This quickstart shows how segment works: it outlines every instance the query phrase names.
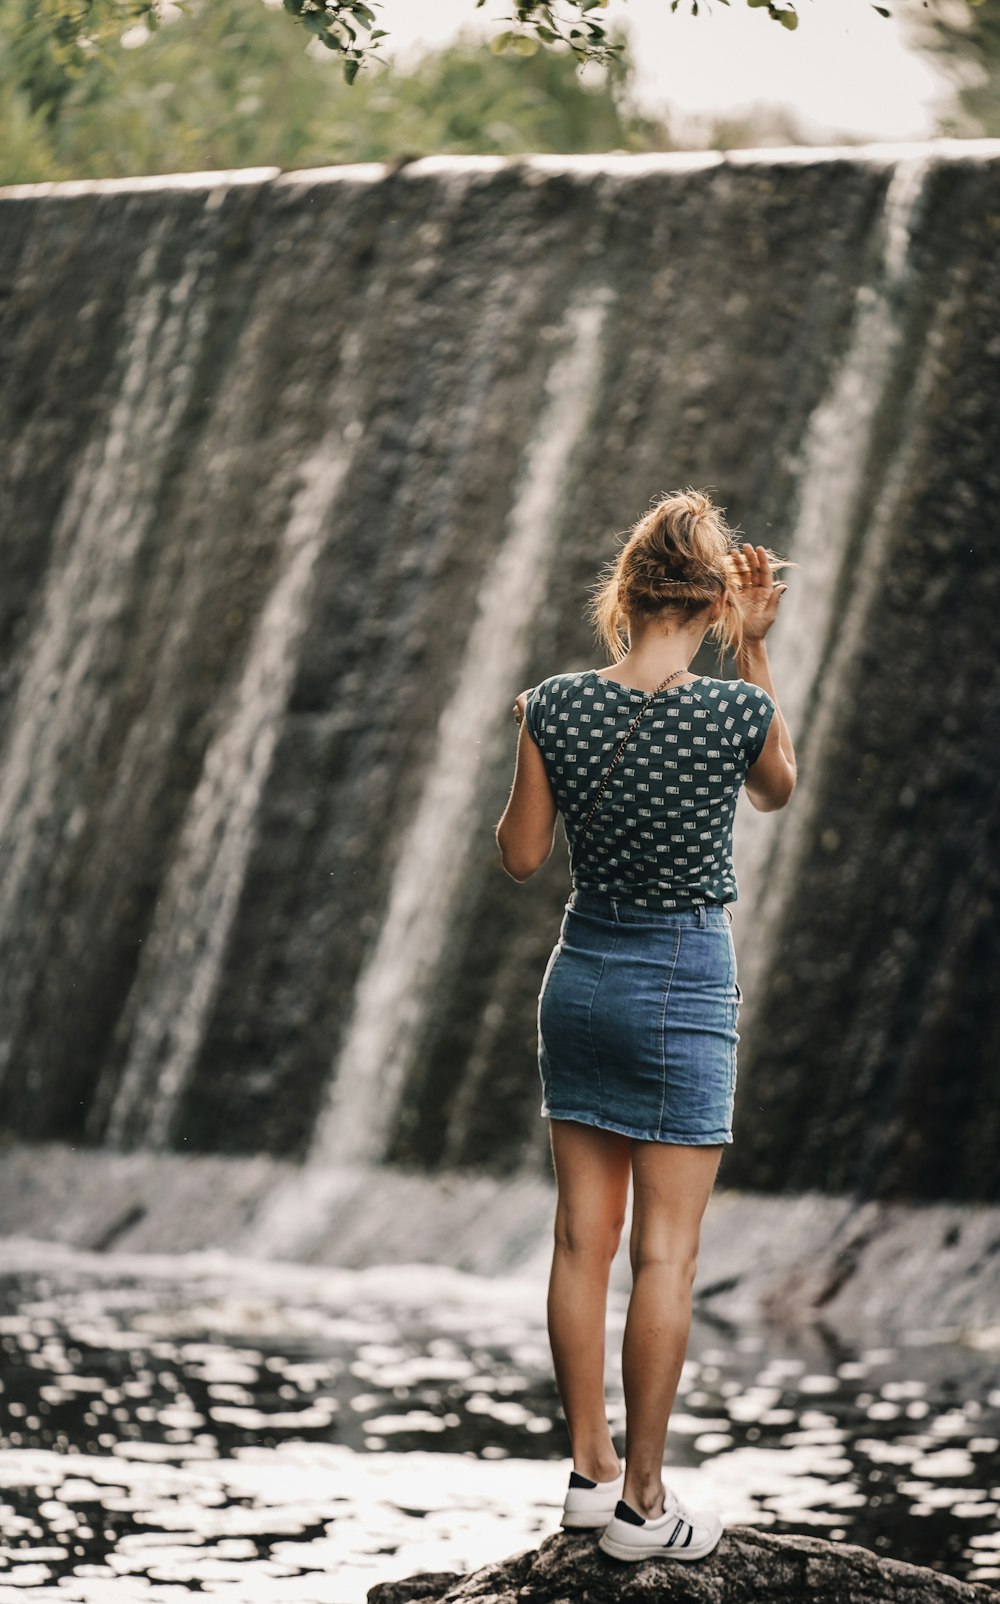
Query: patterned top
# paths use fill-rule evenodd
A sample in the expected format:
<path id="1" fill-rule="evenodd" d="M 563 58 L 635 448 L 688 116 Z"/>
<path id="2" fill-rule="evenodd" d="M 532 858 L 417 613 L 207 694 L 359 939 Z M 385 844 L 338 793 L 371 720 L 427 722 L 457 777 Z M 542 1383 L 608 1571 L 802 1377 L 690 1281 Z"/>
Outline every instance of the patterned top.
<path id="1" fill-rule="evenodd" d="M 750 683 L 704 677 L 661 691 L 650 703 L 614 771 L 582 844 L 577 839 L 602 779 L 646 694 L 589 670 L 552 676 L 528 693 L 525 717 L 530 735 L 540 749 L 568 839 L 575 887 L 618 897 L 637 906 L 668 910 L 736 900 L 738 893 L 731 859 L 733 822 L 737 799 L 749 768 L 761 752 L 776 704 L 764 690 Z"/>

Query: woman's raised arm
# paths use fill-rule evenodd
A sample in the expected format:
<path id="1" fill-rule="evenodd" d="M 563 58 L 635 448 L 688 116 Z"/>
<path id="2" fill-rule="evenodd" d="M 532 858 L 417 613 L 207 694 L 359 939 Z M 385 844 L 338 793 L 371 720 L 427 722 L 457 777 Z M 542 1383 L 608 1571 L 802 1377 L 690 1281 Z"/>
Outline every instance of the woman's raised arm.
<path id="1" fill-rule="evenodd" d="M 741 582 L 740 604 L 743 616 L 743 644 L 737 659 L 742 678 L 766 691 L 776 706 L 762 750 L 747 774 L 746 790 L 752 805 L 760 811 L 773 811 L 785 806 L 793 794 L 797 776 L 794 748 L 789 730 L 780 709 L 771 677 L 765 638 L 775 620 L 785 585 L 775 586 L 766 549 L 745 543 L 741 551 L 734 554 L 733 561 Z"/>

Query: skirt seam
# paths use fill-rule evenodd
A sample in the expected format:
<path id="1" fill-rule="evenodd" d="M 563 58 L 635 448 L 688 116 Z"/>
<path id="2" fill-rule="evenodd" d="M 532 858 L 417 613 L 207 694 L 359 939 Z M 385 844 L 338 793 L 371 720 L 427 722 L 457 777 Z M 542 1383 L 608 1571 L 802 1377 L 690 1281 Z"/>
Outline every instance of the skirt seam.
<path id="1" fill-rule="evenodd" d="M 679 956 L 681 936 L 681 931 L 679 927 L 675 933 L 672 957 L 663 995 L 659 1036 L 661 1059 L 661 1102 L 656 1127 L 658 1132 L 662 1130 L 667 1091 L 667 1024 L 666 1019 L 670 993 Z"/>
<path id="2" fill-rule="evenodd" d="M 616 932 L 612 939 L 609 950 L 602 955 L 600 971 L 591 996 L 587 1014 L 587 1028 L 590 1041 L 592 1057 L 596 1072 L 598 1096 L 598 1110 L 603 1118 L 604 1089 L 599 1058 L 593 1032 L 593 1009 L 609 957 L 613 955 L 618 938 Z"/>

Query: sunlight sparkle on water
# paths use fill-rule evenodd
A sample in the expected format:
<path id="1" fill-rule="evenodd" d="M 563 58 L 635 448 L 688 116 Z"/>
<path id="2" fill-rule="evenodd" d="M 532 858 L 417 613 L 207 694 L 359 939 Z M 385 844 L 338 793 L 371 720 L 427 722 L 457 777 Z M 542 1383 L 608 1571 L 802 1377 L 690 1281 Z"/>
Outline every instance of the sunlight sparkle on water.
<path id="1" fill-rule="evenodd" d="M 57 1599 L 69 1604 L 172 1604 L 196 1587 L 215 1596 L 271 1604 L 359 1604 L 371 1584 L 419 1570 L 470 1570 L 532 1543 L 556 1529 L 568 1465 L 544 1330 L 544 1285 L 482 1279 L 417 1266 L 351 1273 L 239 1261 L 100 1259 L 53 1249 L 0 1273 L 0 1426 L 0 1599 Z M 683 1499 L 716 1505 L 725 1520 L 834 1535 L 984 1580 L 995 1574 L 1000 1395 L 991 1390 L 993 1356 L 946 1342 L 847 1355 L 821 1333 L 695 1326 L 671 1436 L 669 1480 Z M 624 1421 L 620 1377 L 609 1371 L 609 1411 L 616 1431 Z M 619 1297 L 608 1319 L 615 1350 L 625 1308 Z"/>

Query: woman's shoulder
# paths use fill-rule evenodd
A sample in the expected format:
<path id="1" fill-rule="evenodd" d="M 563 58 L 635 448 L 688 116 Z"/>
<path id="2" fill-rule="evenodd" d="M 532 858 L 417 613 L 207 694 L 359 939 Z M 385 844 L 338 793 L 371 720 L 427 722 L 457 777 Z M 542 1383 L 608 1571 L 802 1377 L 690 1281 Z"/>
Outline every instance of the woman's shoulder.
<path id="1" fill-rule="evenodd" d="M 537 684 L 530 690 L 526 699 L 525 716 L 530 733 L 538 745 L 542 745 L 546 725 L 550 731 L 571 718 L 574 704 L 581 703 L 588 694 L 592 694 L 595 682 L 593 674 L 585 670 L 558 673 L 548 677 Z"/>
<path id="2" fill-rule="evenodd" d="M 742 679 L 725 680 L 701 675 L 697 689 L 713 701 L 726 706 L 734 702 L 742 707 L 749 701 L 759 706 L 772 705 L 772 700 L 768 693 L 761 687 Z"/>
<path id="3" fill-rule="evenodd" d="M 575 693 L 586 690 L 593 684 L 594 676 L 591 670 L 572 670 L 558 673 L 550 676 L 536 684 L 529 695 L 540 699 L 561 700 L 571 696 Z"/>
<path id="4" fill-rule="evenodd" d="M 702 679 L 700 700 L 712 710 L 712 724 L 728 745 L 742 754 L 748 765 L 756 760 L 762 748 L 775 708 L 774 700 L 763 688 L 742 679 L 732 680 Z"/>

